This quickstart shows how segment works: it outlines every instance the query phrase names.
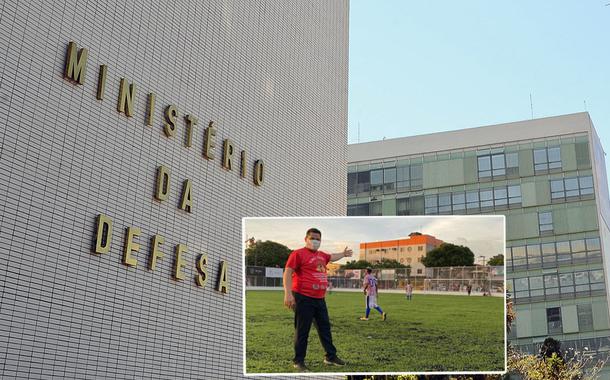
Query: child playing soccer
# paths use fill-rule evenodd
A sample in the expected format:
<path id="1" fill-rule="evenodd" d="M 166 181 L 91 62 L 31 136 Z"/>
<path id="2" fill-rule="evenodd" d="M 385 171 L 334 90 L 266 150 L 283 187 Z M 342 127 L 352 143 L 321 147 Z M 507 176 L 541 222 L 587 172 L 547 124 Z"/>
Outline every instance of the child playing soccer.
<path id="1" fill-rule="evenodd" d="M 376 302 L 377 290 L 377 281 L 376 277 L 372 273 L 372 268 L 366 268 L 366 274 L 363 280 L 366 306 L 365 316 L 360 318 L 360 320 L 367 321 L 372 307 L 381 314 L 383 322 L 387 319 L 387 314 L 378 306 Z"/>

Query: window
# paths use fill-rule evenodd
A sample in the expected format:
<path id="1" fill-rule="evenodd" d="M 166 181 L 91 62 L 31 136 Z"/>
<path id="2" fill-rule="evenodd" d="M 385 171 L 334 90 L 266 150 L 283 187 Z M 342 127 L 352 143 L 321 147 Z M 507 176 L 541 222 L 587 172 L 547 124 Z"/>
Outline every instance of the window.
<path id="1" fill-rule="evenodd" d="M 423 182 L 423 164 L 414 164 L 409 166 L 398 166 L 396 169 L 396 187 L 397 191 L 418 190 L 422 188 Z"/>
<path id="2" fill-rule="evenodd" d="M 532 245 L 527 245 L 527 254 L 529 266 L 539 266 L 540 263 L 541 265 L 541 249 L 539 244 L 530 244 Z"/>
<path id="3" fill-rule="evenodd" d="M 417 269 L 417 274 L 422 274 L 422 269 Z"/>
<path id="4" fill-rule="evenodd" d="M 547 325 L 549 334 L 557 334 L 563 332 L 562 327 L 561 311 L 560 307 L 555 307 L 546 309 L 547 317 Z"/>
<path id="5" fill-rule="evenodd" d="M 407 246 L 407 249 L 410 253 L 412 249 L 412 248 L 410 245 L 408 248 Z"/>
<path id="6" fill-rule="evenodd" d="M 508 195 L 508 201 L 509 205 L 520 205 L 522 202 L 521 192 L 521 188 L 520 185 L 512 185 L 507 187 Z"/>
<path id="7" fill-rule="evenodd" d="M 358 173 L 348 173 L 347 189 L 348 195 L 355 195 L 357 192 L 357 183 Z"/>
<path id="8" fill-rule="evenodd" d="M 521 265 L 525 266 L 527 264 L 526 255 L 526 251 L 525 246 L 517 246 L 512 248 L 513 261 L 513 265 L 515 266 L 519 266 Z"/>
<path id="9" fill-rule="evenodd" d="M 592 176 L 581 176 L 583 177 L 565 178 L 550 181 L 551 193 L 551 197 L 553 201 L 562 201 L 585 198 L 591 198 L 593 194 L 593 181 Z"/>
<path id="10" fill-rule="evenodd" d="M 584 271 L 582 272 L 575 272 L 574 275 L 574 280 L 576 287 L 576 292 L 588 292 L 589 290 L 589 281 L 588 272 Z"/>
<path id="11" fill-rule="evenodd" d="M 375 202 L 371 202 L 369 205 L 369 215 L 372 216 L 381 216 L 382 214 L 382 203 L 381 201 L 377 201 Z"/>
<path id="12" fill-rule="evenodd" d="M 418 251 L 423 251 L 423 246 L 418 246 Z"/>
<path id="13" fill-rule="evenodd" d="M 384 169 L 384 192 L 387 193 L 394 193 L 395 191 L 396 179 L 396 168 L 388 168 Z"/>
<path id="14" fill-rule="evenodd" d="M 357 193 L 364 193 L 364 192 L 368 193 L 370 190 L 370 173 L 369 171 L 366 171 L 362 172 L 358 172 L 357 175 L 357 182 L 356 189 Z"/>
<path id="15" fill-rule="evenodd" d="M 533 153 L 534 155 L 534 168 L 536 172 L 541 172 L 552 171 L 555 169 L 561 169 L 562 166 L 561 161 L 560 147 L 548 147 L 546 148 L 534 149 Z"/>
<path id="16" fill-rule="evenodd" d="M 481 209 L 485 210 L 486 209 L 493 209 L 493 190 L 491 189 L 486 189 L 484 190 L 480 190 L 480 205 Z"/>
<path id="17" fill-rule="evenodd" d="M 378 193 L 382 192 L 383 188 L 383 169 L 380 169 L 376 170 L 371 170 L 370 173 L 370 191 Z"/>
<path id="18" fill-rule="evenodd" d="M 408 198 L 400 198 L 396 200 L 396 215 L 422 215 L 424 212 L 424 196 L 415 196 Z"/>
<path id="19" fill-rule="evenodd" d="M 600 270 L 593 270 L 589 272 L 589 275 L 591 290 L 601 290 L 605 289 L 604 278 L 603 269 L 598 269 Z"/>
<path id="20" fill-rule="evenodd" d="M 528 279 L 529 278 L 526 277 L 522 278 L 518 278 L 514 279 L 514 284 L 515 298 L 525 298 L 529 297 L 529 288 Z"/>
<path id="21" fill-rule="evenodd" d="M 544 233 L 552 232 L 553 230 L 553 226 L 552 213 L 550 212 L 541 212 L 538 214 L 539 224 L 539 230 L 541 234 Z"/>
<path id="22" fill-rule="evenodd" d="M 349 216 L 369 216 L 369 203 L 364 203 L 366 204 L 348 205 L 347 214 Z"/>
<path id="23" fill-rule="evenodd" d="M 582 304 L 577 306 L 577 310 L 579 330 L 581 332 L 593 331 L 593 325 L 592 304 Z"/>
<path id="24" fill-rule="evenodd" d="M 493 178 L 507 176 L 518 176 L 518 152 L 513 152 L 511 153 L 495 153 L 491 154 L 485 153 L 479 153 L 477 159 L 479 179 Z"/>
<path id="25" fill-rule="evenodd" d="M 574 293 L 574 282 L 573 273 L 563 273 L 559 275 L 559 279 L 561 287 L 560 290 L 562 294 L 570 294 Z"/>
<path id="26" fill-rule="evenodd" d="M 435 193 L 435 195 L 426 195 L 425 198 L 425 213 L 426 215 L 433 214 L 438 214 L 438 197 Z"/>
<path id="27" fill-rule="evenodd" d="M 554 266 L 556 262 L 556 255 L 555 244 L 553 243 L 543 243 L 545 244 L 541 244 L 541 248 L 543 259 L 543 263 L 553 263 Z"/>
<path id="28" fill-rule="evenodd" d="M 530 289 L 530 293 L 531 297 L 542 296 L 544 296 L 544 287 L 543 278 L 544 277 L 540 276 L 529 277 Z"/>
<path id="29" fill-rule="evenodd" d="M 438 213 L 441 214 L 451 214 L 452 210 L 451 203 L 451 193 L 445 193 L 443 194 L 439 194 L 438 197 Z"/>
<path id="30" fill-rule="evenodd" d="M 469 210 L 473 210 L 478 211 L 479 207 L 479 191 L 477 190 L 473 190 L 475 191 L 470 191 L 466 192 L 466 201 L 467 209 Z"/>
<path id="31" fill-rule="evenodd" d="M 547 296 L 551 295 L 555 295 L 559 293 L 558 285 L 558 275 L 556 274 L 551 274 L 547 275 L 544 275 L 543 282 L 544 280 L 545 293 Z"/>

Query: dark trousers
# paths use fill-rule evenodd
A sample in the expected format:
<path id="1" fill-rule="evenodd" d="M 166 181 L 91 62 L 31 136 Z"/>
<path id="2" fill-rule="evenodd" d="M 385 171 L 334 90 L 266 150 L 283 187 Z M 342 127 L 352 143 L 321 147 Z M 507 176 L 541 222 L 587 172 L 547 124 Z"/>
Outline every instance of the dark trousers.
<path id="1" fill-rule="evenodd" d="M 294 347 L 295 353 L 294 362 L 304 362 L 306 354 L 308 342 L 308 338 L 312 322 L 314 322 L 322 345 L 326 353 L 326 359 L 334 359 L 336 355 L 336 349 L 332 342 L 332 339 L 327 307 L 324 298 L 320 299 L 308 297 L 298 293 L 293 292 L 296 304 L 294 321 L 295 327 Z"/>

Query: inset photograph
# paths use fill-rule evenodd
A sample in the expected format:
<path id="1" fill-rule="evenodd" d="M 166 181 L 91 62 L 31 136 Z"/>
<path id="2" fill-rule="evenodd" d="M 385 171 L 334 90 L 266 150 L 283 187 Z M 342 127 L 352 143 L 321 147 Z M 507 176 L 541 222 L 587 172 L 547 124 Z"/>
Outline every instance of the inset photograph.
<path id="1" fill-rule="evenodd" d="M 401 217 L 318 217 L 296 218 L 243 218 L 244 272 L 244 371 L 245 375 L 317 373 L 366 374 L 413 373 L 503 373 L 506 366 L 505 266 L 505 216 L 405 216 Z"/>

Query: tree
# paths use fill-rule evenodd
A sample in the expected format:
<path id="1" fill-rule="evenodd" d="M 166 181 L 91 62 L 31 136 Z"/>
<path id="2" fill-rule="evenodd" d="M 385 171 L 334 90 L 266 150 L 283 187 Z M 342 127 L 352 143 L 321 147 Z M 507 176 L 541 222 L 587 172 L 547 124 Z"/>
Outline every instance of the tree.
<path id="1" fill-rule="evenodd" d="M 382 258 L 380 262 L 373 264 L 372 268 L 406 268 L 406 266 L 395 260 L 388 259 Z"/>
<path id="2" fill-rule="evenodd" d="M 504 265 L 504 256 L 501 254 L 497 254 L 499 255 L 494 256 L 488 261 L 487 265 L 492 266 L 500 266 Z"/>
<path id="3" fill-rule="evenodd" d="M 246 265 L 251 265 L 271 267 L 284 267 L 289 256 L 292 251 L 287 247 L 279 243 L 271 241 L 265 241 L 263 242 L 259 240 L 246 249 Z"/>
<path id="4" fill-rule="evenodd" d="M 474 263 L 474 253 L 467 247 L 459 245 L 455 245 L 450 243 L 443 243 L 438 247 L 428 252 L 421 262 L 427 267 L 436 267 L 459 266 L 472 266 Z"/>
<path id="5" fill-rule="evenodd" d="M 340 267 L 343 269 L 365 269 L 370 267 L 371 269 L 373 266 L 373 264 L 365 260 L 360 260 L 356 261 L 351 261 Z"/>

